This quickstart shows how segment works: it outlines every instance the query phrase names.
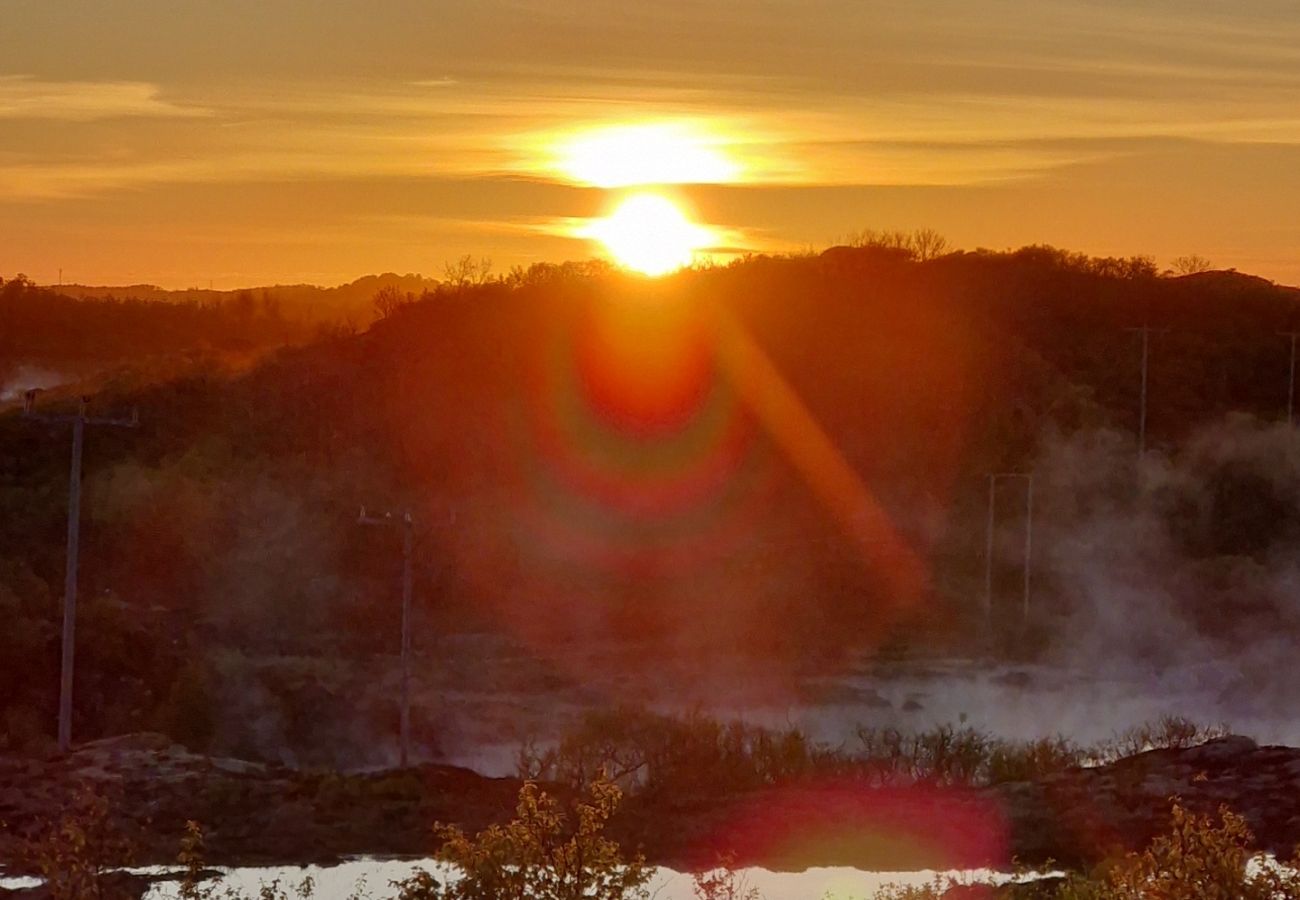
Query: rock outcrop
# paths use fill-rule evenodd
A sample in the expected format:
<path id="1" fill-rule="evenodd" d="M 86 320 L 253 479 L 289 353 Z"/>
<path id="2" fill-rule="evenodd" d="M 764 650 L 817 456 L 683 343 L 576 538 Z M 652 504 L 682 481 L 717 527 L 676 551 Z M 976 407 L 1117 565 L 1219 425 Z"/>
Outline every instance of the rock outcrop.
<path id="1" fill-rule="evenodd" d="M 1050 858 L 1065 863 L 1084 863 L 1101 858 L 1118 849 L 1142 847 L 1167 826 L 1172 797 L 1193 811 L 1214 813 L 1223 805 L 1245 818 L 1261 848 L 1289 859 L 1300 842 L 1300 749 L 1278 746 L 1258 746 L 1248 737 L 1229 736 L 1189 748 L 1152 750 L 1099 767 L 1074 769 L 1031 782 L 1012 783 L 991 788 L 1002 800 L 1011 828 L 1012 845 L 1019 859 L 1032 863 Z"/>
<path id="2" fill-rule="evenodd" d="M 699 862 L 702 848 L 739 850 L 738 860 L 774 866 L 952 864 L 953 858 L 898 857 L 898 844 L 836 840 L 809 844 L 801 857 L 764 858 L 764 830 L 783 820 L 793 836 L 807 823 L 853 832 L 857 815 L 885 814 L 935 838 L 970 838 L 964 851 L 987 863 L 1088 863 L 1124 848 L 1139 848 L 1167 825 L 1172 796 L 1191 809 L 1213 811 L 1224 805 L 1245 816 L 1262 848 L 1288 857 L 1300 840 L 1300 749 L 1258 745 L 1235 735 L 1190 748 L 1154 750 L 1102 766 L 1075 769 L 1036 780 L 975 789 L 921 785 L 884 791 L 844 782 L 817 782 L 724 798 L 674 798 L 670 804 L 630 800 L 612 825 L 615 838 L 643 849 L 652 862 L 683 865 Z M 10 872 L 20 870 L 24 843 L 62 815 L 77 785 L 86 785 L 110 802 L 113 827 L 134 844 L 137 864 L 172 862 L 187 819 L 202 822 L 209 862 L 219 864 L 331 862 L 345 856 L 427 854 L 433 849 L 432 823 L 453 821 L 472 831 L 512 817 L 519 781 L 486 777 L 466 769 L 437 765 L 363 773 L 313 772 L 193 754 L 160 735 L 140 734 L 86 744 L 64 757 L 45 759 L 0 758 L 0 861 Z M 950 825 L 961 820 L 998 833 L 995 840 L 961 834 Z M 718 844 L 749 834 L 750 844 L 729 849 Z"/>

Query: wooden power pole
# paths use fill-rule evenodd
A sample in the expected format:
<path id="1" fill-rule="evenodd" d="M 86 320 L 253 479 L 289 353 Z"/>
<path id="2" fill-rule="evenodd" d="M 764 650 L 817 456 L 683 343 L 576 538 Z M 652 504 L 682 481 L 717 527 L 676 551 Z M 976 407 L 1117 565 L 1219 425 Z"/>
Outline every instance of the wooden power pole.
<path id="1" fill-rule="evenodd" d="M 1162 333 L 1168 329 L 1152 329 L 1148 324 L 1138 328 L 1129 328 L 1124 330 L 1141 334 L 1140 396 L 1139 405 L 1138 443 L 1138 455 L 1139 463 L 1145 456 L 1148 397 L 1148 378 L 1150 347 L 1150 336 L 1154 333 Z"/>
<path id="2" fill-rule="evenodd" d="M 79 553 L 80 498 L 85 426 L 134 427 L 138 425 L 138 412 L 134 411 L 129 419 L 89 417 L 86 413 L 89 398 L 81 397 L 76 414 L 69 415 L 36 414 L 34 408 L 37 390 L 28 390 L 25 395 L 24 416 L 38 421 L 71 425 L 72 443 L 69 486 L 67 536 L 61 655 L 61 669 L 58 720 L 58 749 L 65 754 L 70 749 L 72 734 L 72 705 L 75 659 L 75 630 Z"/>
<path id="3" fill-rule="evenodd" d="M 1280 332 L 1281 335 L 1289 338 L 1290 348 L 1287 403 L 1287 426 L 1292 426 L 1294 422 L 1295 383 L 1297 356 L 1297 338 L 1300 333 L 1293 332 Z"/>

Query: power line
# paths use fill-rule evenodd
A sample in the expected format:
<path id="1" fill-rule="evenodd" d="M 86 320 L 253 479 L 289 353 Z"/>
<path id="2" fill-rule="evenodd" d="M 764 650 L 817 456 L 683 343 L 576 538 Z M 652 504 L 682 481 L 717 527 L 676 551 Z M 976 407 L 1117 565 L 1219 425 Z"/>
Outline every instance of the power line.
<path id="1" fill-rule="evenodd" d="M 138 411 L 134 410 L 129 420 L 86 416 L 88 398 L 84 396 L 80 398 L 77 412 L 73 415 L 52 415 L 35 413 L 34 408 L 37 389 L 26 391 L 23 413 L 25 417 L 47 423 L 72 424 L 72 445 L 69 486 L 67 546 L 62 636 L 60 692 L 58 719 L 58 748 L 65 753 L 70 749 L 73 683 L 75 659 L 75 629 L 79 551 L 80 500 L 84 430 L 87 425 L 118 427 L 138 427 Z"/>

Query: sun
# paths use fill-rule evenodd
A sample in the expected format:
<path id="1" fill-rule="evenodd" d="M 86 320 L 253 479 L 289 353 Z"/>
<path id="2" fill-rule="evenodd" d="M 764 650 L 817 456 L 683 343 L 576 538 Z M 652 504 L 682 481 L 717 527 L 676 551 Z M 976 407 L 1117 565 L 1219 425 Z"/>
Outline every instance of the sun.
<path id="1" fill-rule="evenodd" d="M 651 185 L 721 183 L 734 182 L 740 178 L 741 168 L 723 149 L 728 140 L 696 123 L 678 122 L 648 122 L 600 127 L 583 131 L 560 142 L 556 149 L 555 165 L 565 177 L 578 183 L 609 189 Z"/>
<path id="2" fill-rule="evenodd" d="M 660 276 L 691 264 L 696 251 L 715 243 L 715 236 L 709 228 L 693 223 L 669 198 L 653 193 L 640 193 L 624 199 L 609 216 L 589 222 L 582 231 L 582 235 L 600 242 L 619 264 L 648 276 Z"/>

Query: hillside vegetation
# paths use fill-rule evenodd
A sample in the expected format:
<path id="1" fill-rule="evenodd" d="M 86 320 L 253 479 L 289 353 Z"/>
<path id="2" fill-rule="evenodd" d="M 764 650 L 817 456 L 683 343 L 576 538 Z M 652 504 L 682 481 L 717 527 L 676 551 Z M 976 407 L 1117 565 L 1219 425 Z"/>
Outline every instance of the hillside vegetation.
<path id="1" fill-rule="evenodd" d="M 13 398 L 23 387 L 65 383 L 105 375 L 138 383 L 166 379 L 194 367 L 198 359 L 245 365 L 269 349 L 307 341 L 328 330 L 356 331 L 378 316 L 375 299 L 380 292 L 412 300 L 438 283 L 415 275 L 388 275 L 368 276 L 332 289 L 299 284 L 232 291 L 197 290 L 171 291 L 148 285 L 106 288 L 80 286 L 41 287 L 21 275 L 0 282 L 0 403 Z"/>
<path id="2" fill-rule="evenodd" d="M 76 301 L 5 283 L 0 356 L 132 358 L 187 346 L 260 349 L 257 361 L 237 370 L 203 365 L 105 384 L 91 403 L 100 414 L 139 408 L 138 430 L 91 430 L 86 445 L 81 625 L 77 734 L 87 737 L 152 726 L 199 745 L 240 742 L 236 697 L 269 694 L 304 743 L 335 715 L 379 716 L 363 699 L 333 704 L 348 680 L 331 674 L 338 660 L 366 661 L 393 643 L 400 541 L 394 532 L 356 527 L 357 508 L 411 510 L 417 524 L 415 579 L 420 633 L 484 627 L 506 631 L 538 650 L 605 636 L 742 651 L 775 666 L 867 641 L 943 645 L 973 613 L 982 573 L 985 473 L 1031 469 L 1051 442 L 1108 429 L 1122 442 L 1136 430 L 1140 344 L 1130 328 L 1152 326 L 1148 446 L 1171 455 L 1229 412 L 1268 422 L 1286 417 L 1288 353 L 1300 292 L 1232 271 L 1161 277 L 1146 260 L 1096 260 L 1044 247 L 919 258 L 905 250 L 867 245 L 796 258 L 757 257 L 648 282 L 587 264 L 541 265 L 482 283 L 448 281 L 422 295 L 391 293 L 372 328 L 307 334 L 260 299 L 215 307 Z M 67 474 L 67 429 L 25 420 L 14 410 L 0 416 L 0 616 L 0 679 L 8 686 L 0 732 L 9 747 L 38 745 L 53 719 Z M 1159 511 L 1181 529 L 1189 558 L 1263 559 L 1300 524 L 1299 500 L 1252 475 L 1218 467 L 1204 473 L 1217 514 L 1174 498 Z M 922 600 L 892 596 L 898 580 L 846 533 L 798 450 L 816 444 L 815 422 L 919 561 Z M 1066 608 L 1045 579 L 1038 627 Z M 765 400 L 783 382 L 806 416 Z M 758 357 L 728 352 L 718 335 L 743 335 Z M 292 673 L 259 661 L 294 657 Z M 1249 517 L 1267 499 L 1267 518 Z"/>

